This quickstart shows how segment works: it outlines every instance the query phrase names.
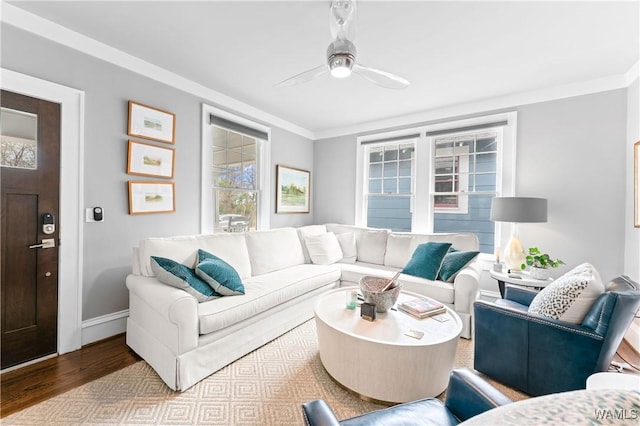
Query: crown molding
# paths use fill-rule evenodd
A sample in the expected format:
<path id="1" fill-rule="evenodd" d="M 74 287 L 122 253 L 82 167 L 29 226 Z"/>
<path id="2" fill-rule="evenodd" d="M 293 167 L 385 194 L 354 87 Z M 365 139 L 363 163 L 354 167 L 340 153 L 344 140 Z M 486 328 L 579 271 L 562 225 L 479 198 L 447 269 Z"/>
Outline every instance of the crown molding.
<path id="1" fill-rule="evenodd" d="M 315 135 L 309 130 L 209 88 L 129 54 L 71 30 L 65 27 L 2 1 L 0 19 L 4 23 L 34 34 L 131 71 L 204 99 L 209 102 L 242 115 L 248 115 L 254 119 L 295 133 L 312 140 Z"/>

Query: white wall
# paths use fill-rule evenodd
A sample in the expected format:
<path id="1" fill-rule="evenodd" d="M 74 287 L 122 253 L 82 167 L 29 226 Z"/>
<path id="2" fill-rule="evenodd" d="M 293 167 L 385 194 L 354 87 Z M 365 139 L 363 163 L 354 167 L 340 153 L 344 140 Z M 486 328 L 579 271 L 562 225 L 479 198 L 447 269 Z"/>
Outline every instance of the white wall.
<path id="1" fill-rule="evenodd" d="M 545 197 L 549 200 L 549 223 L 522 225 L 519 229 L 524 245 L 536 245 L 568 264 L 553 273 L 557 276 L 572 266 L 586 261 L 593 262 L 605 280 L 623 273 L 625 184 L 626 174 L 620 165 L 625 163 L 627 149 L 625 132 L 627 116 L 626 90 L 622 89 L 517 107 L 518 117 L 516 195 Z M 353 223 L 354 214 L 356 134 L 316 141 L 314 150 L 316 182 L 315 191 L 315 218 L 317 223 L 332 222 Z M 485 290 L 497 292 L 497 284 L 485 276 L 480 286 Z M 477 115 L 491 114 L 497 111 L 488 111 Z"/>

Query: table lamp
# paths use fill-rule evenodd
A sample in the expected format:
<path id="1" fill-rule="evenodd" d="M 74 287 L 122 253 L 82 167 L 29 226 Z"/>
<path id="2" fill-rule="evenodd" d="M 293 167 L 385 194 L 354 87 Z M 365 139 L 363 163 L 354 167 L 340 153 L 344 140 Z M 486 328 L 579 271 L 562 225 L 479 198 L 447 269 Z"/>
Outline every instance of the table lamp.
<path id="1" fill-rule="evenodd" d="M 496 197 L 492 199 L 490 219 L 496 222 L 509 222 L 514 224 L 512 228 L 512 236 L 504 251 L 503 259 L 508 269 L 520 269 L 521 264 L 525 262 L 525 258 L 524 249 L 518 236 L 517 227 L 517 223 L 538 223 L 547 222 L 547 200 L 542 198 L 518 197 Z"/>

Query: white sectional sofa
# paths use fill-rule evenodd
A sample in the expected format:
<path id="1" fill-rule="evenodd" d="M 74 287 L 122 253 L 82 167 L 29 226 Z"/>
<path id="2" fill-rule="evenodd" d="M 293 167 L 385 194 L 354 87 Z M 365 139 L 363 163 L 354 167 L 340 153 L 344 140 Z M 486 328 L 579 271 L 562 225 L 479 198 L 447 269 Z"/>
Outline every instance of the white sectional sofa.
<path id="1" fill-rule="evenodd" d="M 145 239 L 134 249 L 132 273 L 125 279 L 130 295 L 129 317 L 127 321 L 127 344 L 153 367 L 171 389 L 184 390 L 221 368 L 313 317 L 313 307 L 318 295 L 332 288 L 357 284 L 362 275 L 391 276 L 405 265 L 418 244 L 429 241 L 450 242 L 454 248 L 461 250 L 478 250 L 478 241 L 474 234 L 436 234 L 428 235 L 406 234 L 334 224 L 230 234 L 197 235 Z M 199 248 L 219 257 L 236 270 L 245 288 L 245 294 L 222 297 L 200 303 L 186 291 L 161 283 L 154 275 L 150 260 L 152 255 L 167 258 L 193 268 Z M 465 324 L 462 336 L 470 338 L 472 305 L 478 294 L 479 268 L 472 263 L 458 273 L 453 283 L 428 280 L 402 274 L 400 278 L 403 288 L 433 297 L 456 310 Z M 313 263 L 306 242 L 330 232 L 340 238 L 342 258 Z"/>

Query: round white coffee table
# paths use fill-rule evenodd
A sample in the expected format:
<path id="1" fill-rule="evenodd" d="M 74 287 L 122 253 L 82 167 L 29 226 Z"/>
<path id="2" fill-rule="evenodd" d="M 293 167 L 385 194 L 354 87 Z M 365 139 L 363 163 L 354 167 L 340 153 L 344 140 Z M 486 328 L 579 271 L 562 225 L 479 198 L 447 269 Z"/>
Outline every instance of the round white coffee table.
<path id="1" fill-rule="evenodd" d="M 348 287 L 331 291 L 320 297 L 315 307 L 315 314 L 320 356 L 324 367 L 331 377 L 346 388 L 367 399 L 390 403 L 401 403 L 438 395 L 446 389 L 453 366 L 462 324 L 460 317 L 451 309 L 438 317 L 447 317 L 446 322 L 440 322 L 432 317 L 420 319 L 398 310 L 390 310 L 386 313 L 377 313 L 376 321 L 368 321 L 360 318 L 360 307 L 349 311 L 345 305 L 345 293 L 358 287 Z M 398 303 L 422 295 L 403 291 L 399 297 Z M 411 329 L 425 332 L 420 340 L 404 334 Z"/>

